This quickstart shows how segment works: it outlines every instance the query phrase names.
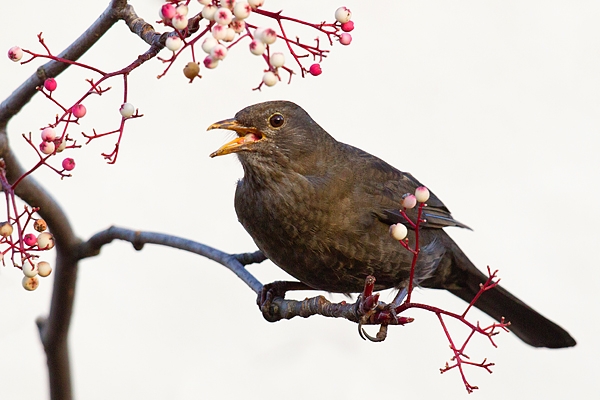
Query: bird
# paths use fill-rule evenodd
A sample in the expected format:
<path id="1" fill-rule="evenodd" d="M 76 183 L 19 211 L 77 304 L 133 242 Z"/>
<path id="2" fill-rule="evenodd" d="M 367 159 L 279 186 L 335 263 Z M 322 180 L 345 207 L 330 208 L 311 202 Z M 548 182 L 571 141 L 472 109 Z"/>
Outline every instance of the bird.
<path id="1" fill-rule="evenodd" d="M 383 160 L 360 149 L 338 141 L 313 120 L 305 110 L 293 102 L 280 100 L 264 102 L 249 106 L 236 113 L 235 117 L 214 123 L 207 128 L 234 131 L 238 136 L 209 155 L 213 157 L 236 153 L 245 174 L 237 183 L 234 204 L 239 221 L 265 256 L 308 288 L 337 293 L 361 293 L 367 276 L 376 277 L 375 290 L 394 288 L 406 293 L 413 254 L 389 235 L 389 226 L 400 223 L 407 224 L 409 241 L 414 239 L 414 231 L 400 212 L 402 197 L 423 185 L 409 173 L 400 171 Z M 426 288 L 444 289 L 469 303 L 488 277 L 473 264 L 445 231 L 446 227 L 468 227 L 454 219 L 449 210 L 431 190 L 419 230 L 420 251 L 415 269 L 413 284 Z M 576 342 L 567 331 L 534 310 L 499 284 L 482 294 L 474 306 L 499 321 L 504 317 L 510 324 L 509 329 L 524 342 L 535 347 L 560 348 L 575 346 Z M 416 209 L 405 211 L 415 221 Z"/>

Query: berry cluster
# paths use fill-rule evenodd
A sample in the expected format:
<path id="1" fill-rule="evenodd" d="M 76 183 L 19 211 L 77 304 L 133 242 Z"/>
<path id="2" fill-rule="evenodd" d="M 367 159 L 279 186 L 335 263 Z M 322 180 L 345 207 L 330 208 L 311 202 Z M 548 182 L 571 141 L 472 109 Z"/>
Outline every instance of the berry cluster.
<path id="1" fill-rule="evenodd" d="M 329 51 L 321 48 L 318 37 L 315 45 L 304 44 L 298 38 L 290 39 L 283 25 L 284 20 L 311 27 L 325 35 L 332 45 L 334 39 L 345 45 L 349 45 L 353 39 L 350 33 L 354 28 L 350 10 L 345 7 L 338 8 L 335 12 L 336 23 L 311 23 L 282 15 L 282 11 L 272 12 L 263 9 L 264 0 L 198 0 L 203 7 L 198 15 L 188 19 L 189 2 L 169 1 L 159 9 L 160 22 L 175 29 L 166 39 L 165 47 L 173 52 L 172 58 L 162 60 L 169 64 L 161 76 L 166 73 L 185 47 L 191 47 L 192 61 L 188 62 L 183 71 L 185 76 L 192 82 L 199 74 L 201 64 L 207 69 L 215 69 L 227 56 L 229 50 L 245 38 L 249 40 L 248 49 L 251 54 L 263 57 L 267 67 L 264 71 L 262 79 L 257 89 L 263 85 L 272 86 L 281 80 L 280 70 L 285 70 L 291 76 L 295 73 L 286 63 L 286 57 L 282 51 L 274 51 L 275 43 L 281 41 L 283 49 L 290 53 L 293 60 L 298 66 L 303 77 L 308 73 L 316 77 L 322 73 L 320 63 Z M 259 15 L 275 21 L 276 28 L 253 24 L 250 20 L 253 15 Z M 202 37 L 201 48 L 207 54 L 201 63 L 196 60 L 193 47 Z M 316 62 L 306 68 L 301 61 L 311 56 Z M 198 20 L 208 21 L 204 29 L 192 22 Z"/>
<path id="2" fill-rule="evenodd" d="M 404 216 L 406 210 L 414 208 L 419 203 L 421 203 L 421 207 L 425 206 L 426 201 L 429 199 L 430 194 L 428 188 L 421 186 L 415 189 L 415 194 L 407 193 L 403 195 L 401 205 L 403 208 L 401 212 Z M 395 239 L 401 242 L 406 248 L 406 239 L 408 232 L 406 225 L 399 223 L 390 226 L 389 231 L 390 235 Z M 406 217 L 408 223 L 412 222 Z"/>
<path id="3" fill-rule="evenodd" d="M 23 287 L 27 290 L 31 291 L 36 289 L 39 285 L 38 275 L 42 277 L 48 277 L 52 271 L 51 265 L 46 261 L 37 261 L 39 256 L 34 253 L 51 250 L 55 244 L 53 235 L 47 231 L 48 227 L 45 221 L 41 218 L 35 219 L 33 216 L 37 209 L 30 209 L 26 207 L 24 212 L 9 221 L 0 222 L 0 246 L 6 246 L 0 253 L 0 259 L 5 265 L 5 254 L 12 250 L 11 259 L 12 263 L 21 269 L 24 275 L 22 282 Z M 36 233 L 24 233 L 28 228 L 31 223 Z M 15 225 L 18 231 L 16 241 L 13 236 Z M 20 264 L 15 260 L 16 254 L 20 254 Z"/>

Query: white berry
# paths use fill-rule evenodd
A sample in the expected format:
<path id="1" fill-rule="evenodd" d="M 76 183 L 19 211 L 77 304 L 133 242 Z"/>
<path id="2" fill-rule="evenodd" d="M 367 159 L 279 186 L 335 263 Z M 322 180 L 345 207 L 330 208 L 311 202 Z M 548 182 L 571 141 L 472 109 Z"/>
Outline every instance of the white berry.
<path id="1" fill-rule="evenodd" d="M 133 116 L 135 111 L 135 107 L 130 103 L 123 103 L 120 108 L 119 111 L 122 116 L 122 117 L 127 118 Z"/>
<path id="2" fill-rule="evenodd" d="M 168 49 L 174 52 L 178 50 L 182 47 L 183 43 L 183 41 L 177 36 L 168 36 L 166 40 L 165 45 Z"/>
<path id="3" fill-rule="evenodd" d="M 52 271 L 52 269 L 49 263 L 45 261 L 42 261 L 37 264 L 38 274 L 39 276 L 44 277 L 45 277 L 49 276 Z"/>
<path id="4" fill-rule="evenodd" d="M 250 42 L 249 47 L 251 53 L 255 55 L 262 55 L 264 52 L 266 48 L 264 43 L 259 40 L 255 39 Z"/>
<path id="5" fill-rule="evenodd" d="M 423 186 L 419 186 L 421 187 L 416 188 L 415 193 L 416 200 L 421 203 L 425 203 L 429 198 L 430 197 L 430 193 L 428 189 Z"/>
<path id="6" fill-rule="evenodd" d="M 26 260 L 23 265 L 22 268 L 23 273 L 25 276 L 30 278 L 35 276 L 38 275 L 38 267 L 36 264 L 32 264 L 31 262 Z"/>
<path id="7" fill-rule="evenodd" d="M 267 71 L 263 76 L 263 82 L 265 85 L 270 87 L 275 85 L 277 83 L 278 79 L 276 75 L 271 71 Z"/>
<path id="8" fill-rule="evenodd" d="M 202 17 L 210 21 L 213 21 L 217 10 L 218 9 L 215 5 L 209 4 L 204 7 L 201 13 L 202 13 Z"/>
<path id="9" fill-rule="evenodd" d="M 220 7 L 216 12 L 214 16 L 214 19 L 218 24 L 226 26 L 232 21 L 233 17 L 232 11 L 227 8 L 223 7 Z"/>
<path id="10" fill-rule="evenodd" d="M 54 238 L 52 234 L 48 232 L 43 232 L 38 235 L 37 240 L 37 244 L 39 249 L 45 250 L 49 250 L 53 248 L 55 244 L 55 242 Z"/>
<path id="11" fill-rule="evenodd" d="M 285 61 L 285 57 L 283 53 L 279 52 L 277 52 L 270 55 L 270 63 L 273 67 L 278 68 L 283 66 Z"/>
<path id="12" fill-rule="evenodd" d="M 407 237 L 408 232 L 407 228 L 403 224 L 397 223 L 399 224 L 394 224 L 390 226 L 389 230 L 389 234 L 396 240 L 402 240 Z"/>
<path id="13" fill-rule="evenodd" d="M 246 19 L 250 15 L 252 7 L 247 3 L 249 2 L 241 1 L 237 1 L 234 6 L 233 13 L 236 18 L 240 20 Z"/>
<path id="14" fill-rule="evenodd" d="M 218 44 L 218 42 L 214 37 L 210 37 L 210 36 L 206 38 L 202 44 L 202 48 L 205 53 L 210 54 L 211 50 Z"/>
<path id="15" fill-rule="evenodd" d="M 335 17 L 338 22 L 343 23 L 350 21 L 352 14 L 350 10 L 348 8 L 344 7 L 339 7 L 335 12 Z"/>
<path id="16" fill-rule="evenodd" d="M 22 284 L 25 289 L 29 291 L 32 291 L 36 289 L 39 285 L 39 280 L 37 276 L 31 277 L 29 277 L 25 276 L 24 278 L 23 276 Z"/>

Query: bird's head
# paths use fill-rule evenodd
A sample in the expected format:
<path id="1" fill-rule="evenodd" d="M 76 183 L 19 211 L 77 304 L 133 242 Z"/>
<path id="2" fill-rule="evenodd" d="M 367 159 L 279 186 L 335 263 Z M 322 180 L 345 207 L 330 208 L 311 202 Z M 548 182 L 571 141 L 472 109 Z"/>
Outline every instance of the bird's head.
<path id="1" fill-rule="evenodd" d="M 217 122 L 209 126 L 207 130 L 218 129 L 225 129 L 235 131 L 238 137 L 224 145 L 209 156 L 214 157 L 237 152 L 241 160 L 273 158 L 298 159 L 314 151 L 316 146 L 332 139 L 300 106 L 288 101 L 269 101 L 247 107 L 238 112 L 233 118 Z"/>

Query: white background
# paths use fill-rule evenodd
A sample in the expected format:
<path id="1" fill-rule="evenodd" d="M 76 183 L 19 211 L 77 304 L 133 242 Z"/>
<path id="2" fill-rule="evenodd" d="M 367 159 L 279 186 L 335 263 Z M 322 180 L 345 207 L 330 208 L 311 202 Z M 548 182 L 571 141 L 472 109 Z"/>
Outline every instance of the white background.
<path id="1" fill-rule="evenodd" d="M 474 228 L 474 232 L 451 228 L 450 233 L 478 267 L 499 269 L 503 285 L 542 313 L 566 328 L 579 342 L 575 348 L 561 350 L 533 349 L 509 334 L 499 336 L 497 350 L 481 339 L 472 343 L 469 354 L 475 362 L 485 357 L 496 363 L 493 374 L 468 368 L 467 377 L 481 388 L 474 396 L 488 399 L 521 398 L 588 398 L 598 391 L 599 327 L 598 190 L 600 111 L 600 4 L 595 1 L 403 1 L 291 2 L 267 0 L 265 7 L 311 21 L 331 20 L 335 9 L 342 4 L 352 9 L 356 26 L 350 47 L 335 44 L 323 65 L 324 74 L 253 92 L 265 66 L 240 43 L 215 71 L 200 71 L 205 77 L 189 85 L 181 73 L 189 52 L 164 79 L 156 80 L 164 65 L 153 59 L 130 75 L 130 101 L 146 116 L 128 123 L 117 165 L 106 165 L 99 153 L 113 150 L 113 138 L 106 138 L 69 154 L 78 162 L 73 177 L 62 181 L 48 170 L 35 174 L 62 204 L 78 235 L 84 239 L 111 225 L 176 234 L 231 252 L 254 251 L 255 245 L 236 220 L 233 204 L 234 183 L 243 173 L 235 156 L 209 159 L 208 154 L 233 137 L 225 131 L 204 131 L 212 122 L 230 117 L 246 105 L 273 99 L 288 99 L 301 105 L 336 139 L 358 146 L 411 173 L 437 193 L 458 219 Z M 255 294 L 221 265 L 196 256 L 150 245 L 137 253 L 127 242 L 105 246 L 100 257 L 81 262 L 70 339 L 75 397 L 82 399 L 159 399 L 238 398 L 253 399 L 466 398 L 458 372 L 438 373 L 451 354 L 436 317 L 414 310 L 415 324 L 390 328 L 388 340 L 379 344 L 361 341 L 353 323 L 316 317 L 269 324 L 255 306 Z M 47 371 L 34 320 L 48 311 L 52 279 L 43 280 L 36 293 L 21 289 L 21 272 L 8 266 L 0 268 L 0 392 L 1 399 L 42 399 L 48 397 Z M 21 4 L 2 2 L 1 50 L 17 45 L 41 52 L 35 35 L 42 30 L 49 46 L 58 54 L 96 18 L 108 2 L 32 1 Z M 147 47 L 120 22 L 81 60 L 108 71 L 123 68 Z M 52 122 L 57 109 L 39 95 L 9 124 L 10 140 L 27 166 L 36 159 L 20 136 Z M 81 131 L 107 131 L 119 126 L 120 80 L 115 79 L 113 92 L 89 102 Z M 5 58 L 0 61 L 0 99 L 6 98 L 39 64 L 18 65 Z M 74 102 L 87 88 L 83 79 L 94 75 L 72 69 L 58 78 L 57 99 Z M 416 300 L 459 311 L 465 304 L 448 293 L 419 289 Z M 286 276 L 271 263 L 249 267 L 263 283 Z M 132 1 L 141 17 L 154 22 L 160 1 Z M 289 33 L 310 42 L 316 35 L 288 24 Z M 490 318 L 478 312 L 472 314 L 486 324 Z M 297 299 L 315 293 L 296 293 Z"/>

